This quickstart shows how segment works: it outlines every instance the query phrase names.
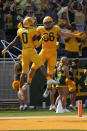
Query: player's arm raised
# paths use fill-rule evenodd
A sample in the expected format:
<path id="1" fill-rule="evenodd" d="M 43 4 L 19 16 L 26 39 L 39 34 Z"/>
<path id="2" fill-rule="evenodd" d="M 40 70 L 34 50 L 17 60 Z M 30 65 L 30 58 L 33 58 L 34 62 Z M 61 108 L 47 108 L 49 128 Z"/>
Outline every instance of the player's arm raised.
<path id="1" fill-rule="evenodd" d="M 17 35 L 9 45 L 3 50 L 2 51 L 2 55 L 6 55 L 5 54 L 7 51 L 8 50 L 10 49 L 14 46 L 20 41 L 20 37 Z"/>
<path id="2" fill-rule="evenodd" d="M 74 34 L 70 33 L 62 32 L 60 31 L 58 32 L 60 36 L 69 37 L 76 37 Z"/>

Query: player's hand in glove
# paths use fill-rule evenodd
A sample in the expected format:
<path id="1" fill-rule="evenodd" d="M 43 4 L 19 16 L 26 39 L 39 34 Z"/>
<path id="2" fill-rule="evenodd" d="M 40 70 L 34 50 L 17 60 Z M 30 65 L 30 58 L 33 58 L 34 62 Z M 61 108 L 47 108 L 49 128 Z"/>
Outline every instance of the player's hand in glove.
<path id="1" fill-rule="evenodd" d="M 4 57 L 6 53 L 6 49 L 2 50 L 2 54 Z"/>

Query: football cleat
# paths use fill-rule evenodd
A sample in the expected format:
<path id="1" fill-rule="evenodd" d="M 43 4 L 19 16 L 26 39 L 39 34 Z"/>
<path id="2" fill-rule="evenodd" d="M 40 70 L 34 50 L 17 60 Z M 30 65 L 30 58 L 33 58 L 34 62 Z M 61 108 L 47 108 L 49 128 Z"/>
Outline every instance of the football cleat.
<path id="1" fill-rule="evenodd" d="M 22 111 L 23 111 L 23 105 L 20 105 L 19 110 Z"/>
<path id="2" fill-rule="evenodd" d="M 23 110 L 27 110 L 28 106 L 26 105 L 24 105 Z"/>

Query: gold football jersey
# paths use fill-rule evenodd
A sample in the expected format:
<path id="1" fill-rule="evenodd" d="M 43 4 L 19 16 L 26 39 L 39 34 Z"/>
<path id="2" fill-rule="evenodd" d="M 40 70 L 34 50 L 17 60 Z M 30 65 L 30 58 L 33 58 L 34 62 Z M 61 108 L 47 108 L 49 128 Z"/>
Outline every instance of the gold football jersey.
<path id="1" fill-rule="evenodd" d="M 42 38 L 44 35 L 44 40 L 42 42 L 42 48 L 45 49 L 43 48 L 47 49 L 45 48 L 50 49 L 56 49 L 57 35 L 60 30 L 61 30 L 59 26 L 54 25 L 52 29 L 48 30 L 46 30 L 44 26 L 39 26 L 37 29 L 38 34 L 40 34 Z"/>
<path id="2" fill-rule="evenodd" d="M 81 48 L 87 47 L 87 38 L 84 43 L 83 41 L 81 44 Z M 82 34 L 81 39 L 83 39 L 87 36 L 86 35 L 84 32 L 83 35 Z"/>
<path id="3" fill-rule="evenodd" d="M 17 34 L 20 38 L 22 43 L 23 49 L 30 48 L 34 48 L 34 43 L 32 39 L 36 34 L 37 36 L 37 32 L 35 27 L 30 27 L 32 28 L 22 28 L 18 29 Z"/>
<path id="4" fill-rule="evenodd" d="M 68 51 L 74 52 L 78 52 L 79 50 L 79 42 L 75 39 L 77 38 L 69 38 L 71 39 L 67 42 L 65 42 L 65 49 Z M 68 29 L 67 33 L 73 33 L 74 35 L 79 33 L 79 31 L 77 31 L 77 30 L 73 32 L 69 30 Z"/>

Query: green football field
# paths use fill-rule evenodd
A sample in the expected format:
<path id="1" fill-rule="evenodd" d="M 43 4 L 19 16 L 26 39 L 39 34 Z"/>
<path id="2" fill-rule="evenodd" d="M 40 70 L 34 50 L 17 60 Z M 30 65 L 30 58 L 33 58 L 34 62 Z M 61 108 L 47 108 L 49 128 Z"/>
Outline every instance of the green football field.
<path id="1" fill-rule="evenodd" d="M 78 110 L 75 111 L 71 110 L 70 111 L 72 112 L 64 113 L 57 113 L 54 111 L 45 110 L 41 109 L 43 110 L 37 109 L 39 110 L 28 110 L 24 111 L 14 110 L 5 110 L 7 111 L 3 110 L 5 111 L 0 111 L 0 117 L 12 117 L 16 116 L 14 117 L 19 116 L 58 116 L 56 115 L 60 116 L 64 115 L 62 116 L 66 115 L 70 116 L 68 115 L 72 116 L 71 115 L 73 116 L 74 115 L 78 115 Z M 82 114 L 85 115 L 87 115 L 87 108 L 86 108 L 82 110 Z"/>

